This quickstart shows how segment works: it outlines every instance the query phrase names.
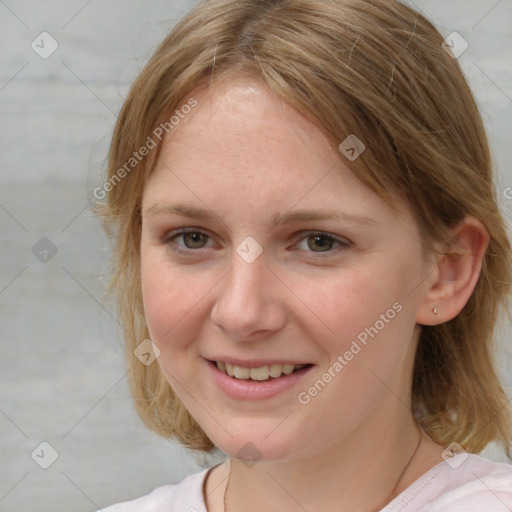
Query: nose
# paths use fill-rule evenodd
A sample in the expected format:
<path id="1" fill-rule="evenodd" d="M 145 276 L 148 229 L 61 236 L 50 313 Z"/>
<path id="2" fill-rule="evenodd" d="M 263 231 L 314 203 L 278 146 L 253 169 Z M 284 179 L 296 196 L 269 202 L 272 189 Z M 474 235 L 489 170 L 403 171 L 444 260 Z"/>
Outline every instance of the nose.
<path id="1" fill-rule="evenodd" d="M 211 319 L 214 325 L 223 330 L 225 335 L 237 341 L 254 341 L 278 331 L 285 325 L 287 314 L 285 303 L 285 287 L 268 266 L 263 255 L 251 263 L 245 261 L 234 251 L 232 258 L 232 268 L 216 288 L 217 292 L 216 299 L 211 311 Z"/>

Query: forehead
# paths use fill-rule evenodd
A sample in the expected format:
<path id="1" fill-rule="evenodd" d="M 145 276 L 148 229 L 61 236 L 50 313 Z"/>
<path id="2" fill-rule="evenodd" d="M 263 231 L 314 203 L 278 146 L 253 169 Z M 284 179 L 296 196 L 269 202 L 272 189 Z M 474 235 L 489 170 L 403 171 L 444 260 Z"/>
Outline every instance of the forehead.
<path id="1" fill-rule="evenodd" d="M 232 171 L 235 176 L 237 169 L 251 167 L 267 167 L 271 162 L 275 166 L 285 161 L 292 163 L 304 161 L 304 168 L 309 164 L 323 162 L 332 150 L 329 143 L 318 128 L 284 101 L 276 96 L 261 82 L 250 78 L 240 78 L 234 79 L 222 78 L 206 89 L 190 93 L 197 100 L 198 105 L 190 115 L 186 116 L 164 141 L 161 156 L 172 154 L 173 158 L 186 159 L 205 159 L 204 172 L 210 167 L 206 162 L 215 160 L 216 168 L 221 162 L 225 172 Z M 332 155 L 329 159 L 334 163 L 335 159 Z"/>
<path id="2" fill-rule="evenodd" d="M 390 215 L 388 206 L 357 179 L 343 159 L 317 126 L 258 81 L 250 78 L 221 79 L 209 88 L 194 91 L 189 95 L 197 101 L 197 106 L 190 114 L 186 115 L 163 142 L 158 160 L 144 192 L 144 208 L 151 202 L 162 202 L 185 195 L 197 203 L 214 204 L 223 203 L 232 207 L 242 205 L 247 211 L 249 200 L 269 212 L 269 208 L 290 210 L 295 204 L 305 207 L 317 207 L 328 201 L 331 206 L 343 206 L 355 215 L 363 215 L 371 207 L 379 216 Z"/>

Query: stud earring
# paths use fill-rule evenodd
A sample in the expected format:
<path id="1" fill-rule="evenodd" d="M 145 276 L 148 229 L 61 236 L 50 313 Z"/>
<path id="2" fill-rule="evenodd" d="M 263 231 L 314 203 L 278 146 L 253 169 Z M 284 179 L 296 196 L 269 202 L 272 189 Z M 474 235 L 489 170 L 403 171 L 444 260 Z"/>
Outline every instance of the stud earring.
<path id="1" fill-rule="evenodd" d="M 437 307 L 437 306 L 433 308 L 433 313 L 437 315 L 438 308 Z"/>

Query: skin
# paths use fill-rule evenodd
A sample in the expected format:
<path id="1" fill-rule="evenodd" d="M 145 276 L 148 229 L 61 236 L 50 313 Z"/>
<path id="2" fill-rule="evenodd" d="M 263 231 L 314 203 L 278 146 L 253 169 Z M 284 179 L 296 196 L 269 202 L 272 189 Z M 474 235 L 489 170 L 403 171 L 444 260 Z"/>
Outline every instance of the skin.
<path id="1" fill-rule="evenodd" d="M 476 219 L 468 218 L 452 232 L 454 242 L 447 254 L 431 261 L 423 261 L 419 231 L 407 205 L 397 203 L 397 213 L 357 180 L 338 151 L 312 123 L 252 78 L 221 79 L 207 89 L 191 92 L 199 105 L 165 139 L 156 166 L 144 190 L 142 208 L 141 271 L 144 308 L 152 339 L 161 351 L 158 361 L 173 389 L 216 446 L 231 458 L 231 474 L 226 509 L 250 511 L 340 510 L 367 511 L 381 507 L 441 460 L 441 448 L 423 433 L 420 447 L 398 484 L 397 480 L 417 446 L 419 435 L 409 407 L 413 359 L 421 326 L 447 321 L 459 312 L 472 294 L 488 238 L 485 229 Z M 314 363 L 313 370 L 292 389 L 266 400 L 250 401 L 226 397 L 206 371 L 206 359 L 219 354 L 242 358 L 281 359 Z M 371 326 L 397 302 L 402 310 L 306 405 L 296 398 L 324 374 L 364 329 Z M 305 220 L 271 227 L 273 219 L 291 211 L 329 209 L 370 219 L 366 223 L 350 220 Z M 228 462 L 211 470 L 204 489 L 209 512 L 222 511 Z M 178 203 L 207 210 L 212 216 L 210 220 L 189 218 L 165 211 L 166 207 Z M 248 264 L 235 250 L 250 235 L 264 250 L 254 262 Z M 257 448 L 258 463 L 249 467 L 236 458 L 239 450 L 249 442 Z M 208 236 L 175 234 L 180 228 L 192 228 Z"/>

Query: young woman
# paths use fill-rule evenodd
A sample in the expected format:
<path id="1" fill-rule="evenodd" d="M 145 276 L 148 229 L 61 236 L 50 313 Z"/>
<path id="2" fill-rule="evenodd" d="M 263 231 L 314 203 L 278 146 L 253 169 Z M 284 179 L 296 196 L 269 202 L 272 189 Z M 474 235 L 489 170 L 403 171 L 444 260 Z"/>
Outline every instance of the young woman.
<path id="1" fill-rule="evenodd" d="M 509 449 L 512 439 L 509 403 L 496 375 L 492 355 L 495 325 L 510 288 L 511 248 L 497 204 L 489 149 L 480 114 L 453 52 L 432 24 L 411 8 L 392 0 L 210 0 L 201 3 L 171 31 L 133 84 L 118 119 L 110 151 L 106 201 L 101 211 L 115 242 L 116 273 L 113 284 L 119 295 L 134 402 L 143 420 L 153 430 L 198 451 L 222 450 L 227 461 L 138 499 L 106 509 L 110 512 L 149 511 L 228 512 L 349 510 L 353 512 L 512 510 L 512 466 L 477 456 L 492 439 Z"/>

